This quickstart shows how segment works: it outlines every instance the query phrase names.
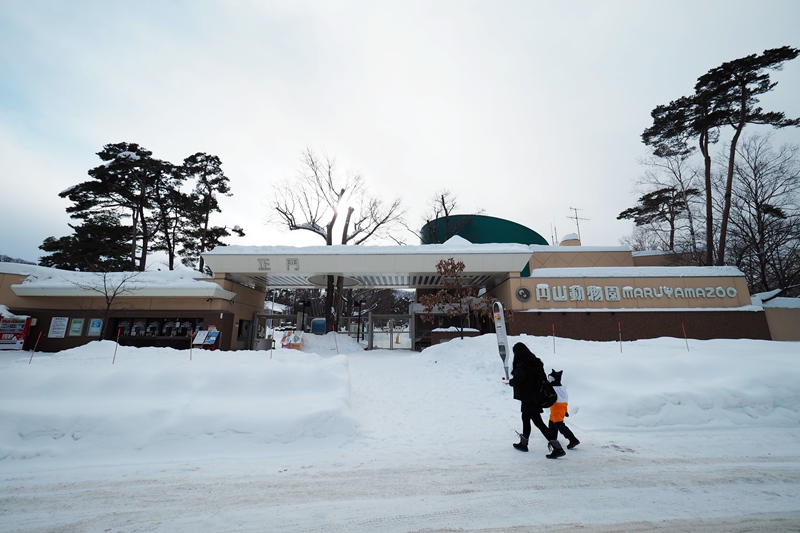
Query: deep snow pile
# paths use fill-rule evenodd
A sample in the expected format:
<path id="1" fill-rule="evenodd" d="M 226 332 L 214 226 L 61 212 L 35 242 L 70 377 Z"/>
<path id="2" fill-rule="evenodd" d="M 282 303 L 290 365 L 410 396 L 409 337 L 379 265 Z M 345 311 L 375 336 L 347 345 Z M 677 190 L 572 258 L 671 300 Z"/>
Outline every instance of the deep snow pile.
<path id="1" fill-rule="evenodd" d="M 621 343 L 579 341 L 522 335 L 510 339 L 510 343 L 524 342 L 545 362 L 546 373 L 553 369 L 564 371 L 563 380 L 569 391 L 571 415 L 585 428 L 599 428 L 729 426 L 758 424 L 796 427 L 800 419 L 800 344 L 746 340 L 720 340 L 702 341 L 665 338 Z M 421 356 L 452 365 L 455 371 L 475 372 L 497 381 L 502 371 L 493 334 L 476 338 L 453 341 L 426 349 Z"/>
<path id="2" fill-rule="evenodd" d="M 54 354 L 0 353 L 0 460 L 17 463 L 22 460 L 115 462 L 200 457 L 233 457 L 319 450 L 368 443 L 373 449 L 410 443 L 416 446 L 446 447 L 453 434 L 466 442 L 518 426 L 518 405 L 501 381 L 503 371 L 493 335 L 447 342 L 418 353 L 398 350 L 366 352 L 347 336 L 329 334 L 324 337 L 305 335 L 302 351 L 280 349 L 269 352 L 231 352 L 118 347 L 108 340 Z M 600 343 L 522 336 L 509 339 L 524 342 L 551 368 L 562 370 L 570 395 L 570 424 L 585 433 L 608 429 L 697 428 L 752 426 L 797 427 L 800 422 L 800 365 L 798 344 L 742 340 L 688 341 L 669 338 L 622 343 Z M 359 384 L 365 392 L 360 406 L 351 403 L 352 373 L 349 367 L 352 357 L 363 363 Z M 384 421 L 390 408 L 402 413 Z M 370 409 L 369 402 L 385 402 Z"/>
<path id="3" fill-rule="evenodd" d="M 304 439 L 353 435 L 355 426 L 349 412 L 350 386 L 346 356 L 323 357 L 294 350 L 276 350 L 273 354 L 262 352 L 179 351 L 171 349 L 117 347 L 110 341 L 96 341 L 86 346 L 53 354 L 36 354 L 32 361 L 25 356 L 4 354 L 0 382 L 0 459 L 22 459 L 78 455 L 95 460 L 124 456 L 132 452 L 177 453 L 184 455 L 228 454 L 246 449 L 246 445 L 285 444 Z"/>

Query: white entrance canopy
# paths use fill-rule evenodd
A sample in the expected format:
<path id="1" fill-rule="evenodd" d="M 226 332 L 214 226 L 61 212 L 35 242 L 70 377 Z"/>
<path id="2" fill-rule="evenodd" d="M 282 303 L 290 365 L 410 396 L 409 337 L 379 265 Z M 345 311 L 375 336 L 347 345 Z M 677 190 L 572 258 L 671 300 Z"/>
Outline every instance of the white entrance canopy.
<path id="1" fill-rule="evenodd" d="M 216 275 L 224 274 L 236 281 L 256 287 L 318 288 L 326 286 L 326 275 L 344 277 L 345 286 L 369 288 L 434 288 L 442 286 L 442 278 L 435 267 L 440 260 L 453 258 L 464 263 L 464 283 L 476 287 L 491 287 L 501 282 L 511 273 L 518 273 L 524 269 L 531 257 L 531 249 L 525 244 L 472 244 L 458 237 L 443 244 L 408 246 L 349 246 L 345 245 L 298 247 L 276 246 L 233 246 L 219 247 L 203 254 L 204 260 Z"/>

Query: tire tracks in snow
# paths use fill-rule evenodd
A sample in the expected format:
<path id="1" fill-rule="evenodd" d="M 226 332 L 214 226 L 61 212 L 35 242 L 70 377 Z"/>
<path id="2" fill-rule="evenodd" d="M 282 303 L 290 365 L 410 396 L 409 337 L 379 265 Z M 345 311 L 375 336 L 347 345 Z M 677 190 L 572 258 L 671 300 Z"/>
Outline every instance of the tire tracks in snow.
<path id="1" fill-rule="evenodd" d="M 210 467 L 138 467 L 117 478 L 91 476 L 79 481 L 67 481 L 71 471 L 3 479 L 0 500 L 0 531 L 37 533 L 48 531 L 73 532 L 94 531 L 122 533 L 137 531 L 189 532 L 198 530 L 228 532 L 285 531 L 353 532 L 466 531 L 498 532 L 529 531 L 671 531 L 678 529 L 697 531 L 800 531 L 800 503 L 796 497 L 800 470 L 797 458 L 732 458 L 724 460 L 656 460 L 632 454 L 633 460 L 596 460 L 605 451 L 588 448 L 585 453 L 571 452 L 572 459 L 552 461 L 515 452 L 506 454 L 516 469 L 500 469 L 497 463 L 430 465 L 395 468 L 346 466 L 330 469 L 313 466 L 266 471 L 260 461 L 237 462 L 230 471 L 214 462 Z M 702 517 L 692 516 L 699 505 L 705 510 Z"/>

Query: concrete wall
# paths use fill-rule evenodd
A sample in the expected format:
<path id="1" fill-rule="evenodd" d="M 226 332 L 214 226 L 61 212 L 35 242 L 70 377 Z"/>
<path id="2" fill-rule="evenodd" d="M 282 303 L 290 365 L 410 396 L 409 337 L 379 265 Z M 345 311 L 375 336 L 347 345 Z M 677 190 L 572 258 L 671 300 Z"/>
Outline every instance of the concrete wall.
<path id="1" fill-rule="evenodd" d="M 765 305 L 765 312 L 767 320 L 773 340 L 780 341 L 800 341 L 800 308 L 796 307 L 776 307 Z"/>
<path id="2" fill-rule="evenodd" d="M 541 268 L 575 268 L 598 267 L 631 267 L 635 266 L 632 254 L 629 250 L 614 249 L 606 250 L 594 250 L 588 248 L 561 246 L 548 251 L 537 251 L 533 253 L 529 263 L 530 270 Z"/>

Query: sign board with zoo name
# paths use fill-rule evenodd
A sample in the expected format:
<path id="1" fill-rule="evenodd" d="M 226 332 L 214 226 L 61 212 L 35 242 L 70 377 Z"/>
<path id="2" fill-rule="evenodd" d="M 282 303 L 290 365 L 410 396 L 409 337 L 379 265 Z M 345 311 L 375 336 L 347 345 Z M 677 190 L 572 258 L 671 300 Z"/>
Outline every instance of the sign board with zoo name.
<path id="1" fill-rule="evenodd" d="M 738 307 L 743 305 L 739 290 L 731 284 L 692 287 L 663 285 L 649 287 L 645 286 L 618 285 L 597 283 L 586 283 L 560 284 L 549 282 L 538 282 L 531 292 L 525 287 L 518 288 L 516 296 L 520 302 L 527 303 L 533 307 L 547 306 L 584 308 L 601 307 L 618 308 L 707 307 Z"/>

